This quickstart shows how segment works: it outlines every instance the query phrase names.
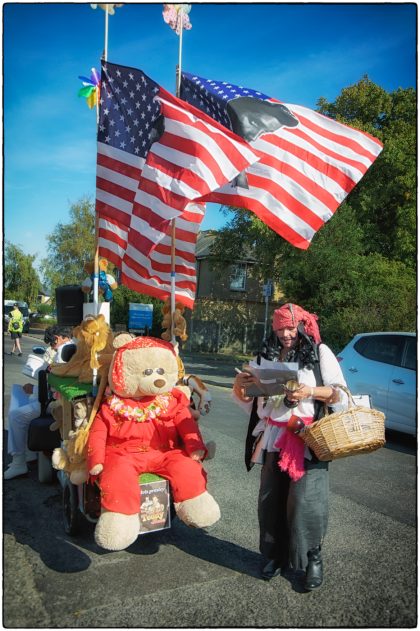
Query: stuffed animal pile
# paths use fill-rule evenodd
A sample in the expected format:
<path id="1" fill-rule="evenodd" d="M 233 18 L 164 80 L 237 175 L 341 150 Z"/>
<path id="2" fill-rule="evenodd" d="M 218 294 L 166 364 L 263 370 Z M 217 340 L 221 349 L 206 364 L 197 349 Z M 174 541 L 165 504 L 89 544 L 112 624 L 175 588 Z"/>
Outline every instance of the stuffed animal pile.
<path id="1" fill-rule="evenodd" d="M 133 338 L 128 334 L 119 334 L 114 341 L 115 352 L 108 375 L 110 392 L 102 404 L 89 431 L 87 442 L 87 458 L 90 475 L 98 479 L 101 491 L 101 515 L 95 528 L 95 539 L 98 545 L 109 550 L 122 550 L 134 542 L 139 534 L 140 524 L 139 514 L 140 496 L 139 475 L 144 472 L 157 473 L 170 481 L 177 516 L 190 527 L 208 527 L 220 518 L 219 506 L 207 490 L 207 475 L 201 463 L 206 451 L 198 426 L 190 411 L 188 397 L 176 387 L 178 376 L 178 363 L 174 347 L 166 341 L 150 337 Z"/>

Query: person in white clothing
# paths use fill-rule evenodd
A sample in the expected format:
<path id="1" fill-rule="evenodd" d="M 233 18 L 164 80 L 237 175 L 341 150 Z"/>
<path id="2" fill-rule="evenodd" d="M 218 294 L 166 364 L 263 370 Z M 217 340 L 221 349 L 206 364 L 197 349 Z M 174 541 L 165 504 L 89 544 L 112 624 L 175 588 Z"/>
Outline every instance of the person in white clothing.
<path id="1" fill-rule="evenodd" d="M 41 406 L 38 397 L 38 386 L 28 383 L 22 386 L 17 384 L 12 384 L 10 405 L 8 415 L 8 453 L 12 455 L 12 460 L 4 474 L 4 479 L 8 480 L 26 474 L 28 470 L 27 462 L 36 459 L 36 454 L 27 449 L 28 428 L 32 420 L 40 416 Z M 72 343 L 70 331 L 66 327 L 53 326 L 46 330 L 44 340 L 49 346 L 43 356 L 45 366 L 54 363 L 62 363 L 62 352 L 64 347 Z"/>
<path id="2" fill-rule="evenodd" d="M 298 435 L 299 429 L 322 416 L 324 403 L 337 411 L 347 404 L 347 395 L 335 384 L 346 384 L 340 367 L 332 351 L 321 340 L 316 317 L 297 305 L 289 303 L 274 311 L 272 343 L 267 345 L 261 357 L 274 361 L 298 363 L 298 383 L 276 396 L 252 398 L 246 396 L 246 386 L 259 380 L 245 371 L 236 376 L 233 388 L 234 399 L 248 414 L 252 411 L 248 436 L 247 467 L 251 468 L 253 460 L 262 464 L 258 509 L 260 532 L 260 550 L 264 558 L 262 577 L 266 580 L 291 570 L 305 570 L 304 588 L 310 590 L 320 587 L 323 580 L 321 548 L 326 532 L 328 517 L 328 462 L 320 462 Z M 258 449 L 251 458 L 250 441 L 256 441 L 258 436 Z M 254 456 L 258 450 L 259 460 Z"/>

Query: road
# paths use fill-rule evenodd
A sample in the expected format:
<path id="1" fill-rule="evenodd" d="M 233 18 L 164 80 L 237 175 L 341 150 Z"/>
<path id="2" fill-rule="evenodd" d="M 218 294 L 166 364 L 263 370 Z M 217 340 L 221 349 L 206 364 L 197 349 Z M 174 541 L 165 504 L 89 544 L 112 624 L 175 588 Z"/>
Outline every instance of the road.
<path id="1" fill-rule="evenodd" d="M 66 537 L 61 523 L 61 490 L 59 484 L 41 485 L 33 467 L 28 476 L 4 482 L 4 543 L 3 624 L 7 627 L 58 628 L 163 627 L 195 628 L 199 627 L 350 628 L 408 628 L 417 626 L 416 556 L 416 448 L 412 440 L 394 434 L 387 436 L 387 446 L 374 453 L 335 461 L 331 465 L 330 523 L 324 547 L 325 581 L 321 588 L 311 593 L 303 593 L 298 578 L 287 580 L 279 576 L 268 583 L 258 578 L 261 560 L 258 550 L 256 503 L 259 473 L 256 467 L 248 474 L 243 463 L 243 447 L 247 420 L 229 397 L 234 372 L 232 364 L 185 355 L 187 369 L 205 378 L 213 395 L 212 412 L 199 422 L 205 439 L 217 442 L 216 459 L 206 462 L 210 490 L 221 505 L 222 519 L 207 532 L 189 529 L 176 519 L 170 530 L 141 536 L 127 551 L 109 552 L 97 548 L 93 539 L 93 525 L 87 524 L 79 538 Z M 6 408 L 11 383 L 29 381 L 19 372 L 35 339 L 24 336 L 22 358 L 5 356 L 4 387 Z M 5 336 L 4 351 L 10 350 L 10 340 Z"/>

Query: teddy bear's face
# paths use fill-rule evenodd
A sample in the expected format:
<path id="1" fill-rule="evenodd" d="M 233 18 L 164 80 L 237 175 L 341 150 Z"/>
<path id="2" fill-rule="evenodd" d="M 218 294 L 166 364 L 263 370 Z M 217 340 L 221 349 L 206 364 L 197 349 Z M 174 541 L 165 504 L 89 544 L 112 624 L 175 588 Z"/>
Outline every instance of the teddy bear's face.
<path id="1" fill-rule="evenodd" d="M 117 395 L 126 398 L 141 398 L 145 396 L 153 396 L 170 391 L 178 381 L 178 363 L 174 353 L 163 348 L 148 347 L 150 348 L 142 348 L 124 349 L 121 362 L 116 362 L 114 357 L 109 374 L 109 382 L 112 389 Z"/>

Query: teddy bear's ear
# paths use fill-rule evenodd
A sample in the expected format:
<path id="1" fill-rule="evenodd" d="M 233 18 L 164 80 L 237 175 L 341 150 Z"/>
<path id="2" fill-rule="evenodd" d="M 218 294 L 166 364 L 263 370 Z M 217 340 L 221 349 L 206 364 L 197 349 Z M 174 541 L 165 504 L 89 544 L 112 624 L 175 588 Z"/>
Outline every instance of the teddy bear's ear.
<path id="1" fill-rule="evenodd" d="M 96 316 L 97 322 L 101 323 L 105 322 L 105 316 L 103 314 L 99 314 Z"/>
<path id="2" fill-rule="evenodd" d="M 123 332 L 116 335 L 113 341 L 113 346 L 116 350 L 120 348 L 129 342 L 133 339 L 134 339 L 134 336 L 128 333 Z"/>

